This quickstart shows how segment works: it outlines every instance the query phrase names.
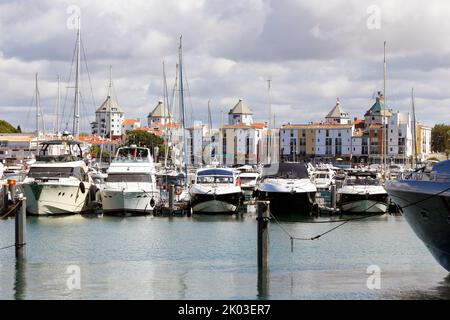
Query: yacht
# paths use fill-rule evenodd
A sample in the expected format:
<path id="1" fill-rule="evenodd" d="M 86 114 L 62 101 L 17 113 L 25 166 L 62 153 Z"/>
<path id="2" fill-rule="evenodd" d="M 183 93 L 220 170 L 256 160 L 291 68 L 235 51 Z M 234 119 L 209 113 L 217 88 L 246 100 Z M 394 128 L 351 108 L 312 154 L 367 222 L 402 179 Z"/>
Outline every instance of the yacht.
<path id="1" fill-rule="evenodd" d="M 402 180 L 392 180 L 386 182 L 386 189 L 390 197 L 397 205 L 402 214 L 415 233 L 426 246 L 440 265 L 450 272 L 450 160 L 446 160 L 438 163 L 433 166 L 430 172 L 426 172 L 425 167 L 415 172 Z"/>
<path id="2" fill-rule="evenodd" d="M 347 173 L 347 177 L 345 179 L 341 188 L 337 190 L 337 202 L 342 213 L 387 213 L 389 205 L 387 192 L 382 185 L 375 172 L 369 171 L 352 171 Z"/>
<path id="3" fill-rule="evenodd" d="M 241 186 L 242 191 L 244 195 L 245 200 L 250 200 L 252 197 L 254 191 L 260 179 L 260 174 L 257 172 L 243 172 L 239 174 L 239 178 Z"/>
<path id="4" fill-rule="evenodd" d="M 223 168 L 205 168 L 196 170 L 195 178 L 190 187 L 190 206 L 193 213 L 235 213 L 243 201 L 243 195 L 238 176 L 240 172 L 233 169 Z"/>
<path id="5" fill-rule="evenodd" d="M 325 191 L 329 191 L 332 184 L 334 184 L 335 171 L 334 171 L 330 169 L 319 169 L 311 173 L 312 179 L 318 190 Z"/>
<path id="6" fill-rule="evenodd" d="M 102 209 L 105 214 L 140 215 L 152 214 L 158 207 L 160 203 L 160 193 L 157 187 L 156 180 L 154 163 L 149 149 L 132 145 L 129 147 L 123 147 L 119 148 L 107 171 L 107 176 L 100 194 Z"/>
<path id="7" fill-rule="evenodd" d="M 261 176 L 260 172 L 256 169 L 249 165 L 245 165 L 237 168 L 236 169 L 240 171 L 239 178 L 238 176 L 240 183 L 241 187 L 245 200 L 249 200 L 253 197 L 253 193 L 257 185 L 260 180 Z"/>
<path id="8" fill-rule="evenodd" d="M 27 199 L 27 212 L 32 215 L 47 215 L 74 214 L 86 212 L 92 209 L 95 204 L 95 197 L 96 189 L 88 172 L 88 167 L 82 159 L 82 153 L 81 142 L 70 140 L 55 140 L 42 143 L 40 154 L 36 157 L 36 162 L 30 166 L 28 173 L 21 186 Z"/>
<path id="9" fill-rule="evenodd" d="M 255 195 L 258 200 L 266 200 L 270 201 L 270 211 L 275 214 L 292 213 L 301 213 L 309 215 L 314 204 L 317 188 L 312 182 L 309 177 L 307 166 L 303 163 L 280 163 L 276 169 L 270 172 L 266 170 L 263 173 L 264 180 L 258 184 L 255 191 Z"/>

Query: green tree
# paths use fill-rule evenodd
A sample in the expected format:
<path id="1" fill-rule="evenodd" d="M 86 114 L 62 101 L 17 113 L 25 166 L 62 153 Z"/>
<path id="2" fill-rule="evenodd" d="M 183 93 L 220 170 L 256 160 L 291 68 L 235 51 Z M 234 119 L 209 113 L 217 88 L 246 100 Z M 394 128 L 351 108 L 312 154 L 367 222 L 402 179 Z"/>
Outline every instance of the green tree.
<path id="1" fill-rule="evenodd" d="M 431 137 L 432 151 L 446 153 L 447 157 L 450 153 L 450 125 L 440 124 L 436 124 L 433 128 L 431 133 Z"/>
<path id="2" fill-rule="evenodd" d="M 20 133 L 20 131 L 14 127 L 8 122 L 3 120 L 0 120 L 0 133 Z"/>
<path id="3" fill-rule="evenodd" d="M 107 146 L 103 146 L 103 151 L 101 150 L 101 146 L 96 145 L 92 145 L 94 146 L 91 146 L 89 151 L 91 156 L 94 158 L 98 159 L 100 158 L 100 154 L 102 155 L 102 159 L 105 160 L 109 160 L 110 153 L 109 151 L 109 147 Z"/>
<path id="4" fill-rule="evenodd" d="M 155 146 L 159 148 L 158 156 L 164 156 L 165 150 L 164 140 L 160 137 L 152 133 L 140 130 L 128 131 L 127 135 L 126 144 L 129 145 L 135 144 L 139 147 L 146 147 L 150 149 L 153 155 Z"/>
<path id="5" fill-rule="evenodd" d="M 22 132 L 21 127 L 22 126 L 18 125 L 16 130 L 17 130 L 18 133 L 21 133 Z"/>

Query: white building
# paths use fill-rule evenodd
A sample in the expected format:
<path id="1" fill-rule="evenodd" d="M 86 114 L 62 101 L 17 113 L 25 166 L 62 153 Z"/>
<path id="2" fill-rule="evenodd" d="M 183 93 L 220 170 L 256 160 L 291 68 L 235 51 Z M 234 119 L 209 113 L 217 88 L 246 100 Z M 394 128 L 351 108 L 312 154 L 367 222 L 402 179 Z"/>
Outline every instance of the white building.
<path id="1" fill-rule="evenodd" d="M 108 96 L 102 104 L 97 110 L 95 114 L 96 118 L 95 122 L 91 123 L 92 133 L 95 136 L 105 137 L 109 137 L 111 132 L 113 137 L 118 137 L 122 135 L 122 125 L 124 118 L 124 113 L 115 101 L 109 96 Z"/>
<path id="2" fill-rule="evenodd" d="M 147 118 L 148 120 L 148 125 L 149 127 L 164 125 L 169 123 L 172 116 L 169 112 L 168 108 L 164 105 L 163 101 L 160 100 L 153 110 L 149 114 Z"/>
<path id="3" fill-rule="evenodd" d="M 413 155 L 413 141 L 412 124 L 411 117 L 409 113 L 404 113 L 396 112 L 398 113 L 393 113 L 389 120 L 387 129 L 388 145 L 388 150 L 387 154 L 389 159 L 394 160 L 403 161 Z"/>
<path id="4" fill-rule="evenodd" d="M 238 103 L 231 109 L 228 115 L 229 115 L 229 122 L 228 120 L 229 125 L 251 125 L 253 122 L 252 113 L 249 107 L 244 103 L 242 99 L 239 99 Z"/>
<path id="5" fill-rule="evenodd" d="M 332 109 L 327 115 L 325 118 L 325 122 L 329 124 L 349 124 L 351 123 L 351 119 L 348 113 L 345 112 L 342 107 L 338 97 L 336 104 Z"/>
<path id="6" fill-rule="evenodd" d="M 326 124 L 322 125 L 318 125 L 315 130 L 316 131 L 315 138 L 316 136 L 315 155 L 318 156 L 329 157 L 346 156 L 350 156 L 351 152 L 351 148 L 352 136 L 354 128 L 353 124 L 337 124 L 333 125 Z"/>
<path id="7" fill-rule="evenodd" d="M 204 154 L 204 141 L 206 137 L 207 131 L 207 127 L 200 122 L 194 122 L 194 125 L 186 130 L 187 134 L 187 145 L 188 165 L 197 167 L 201 166 L 205 163 Z"/>
<path id="8" fill-rule="evenodd" d="M 139 119 L 124 119 L 122 123 L 122 132 L 126 134 L 127 132 L 132 131 L 140 127 L 141 127 L 141 123 Z"/>

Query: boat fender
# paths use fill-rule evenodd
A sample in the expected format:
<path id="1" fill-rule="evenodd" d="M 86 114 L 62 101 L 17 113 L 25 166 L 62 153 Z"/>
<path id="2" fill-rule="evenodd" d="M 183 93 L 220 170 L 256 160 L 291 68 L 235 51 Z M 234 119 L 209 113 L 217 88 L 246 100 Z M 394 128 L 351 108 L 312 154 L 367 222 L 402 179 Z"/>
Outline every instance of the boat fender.
<path id="1" fill-rule="evenodd" d="M 80 182 L 79 187 L 80 191 L 84 194 L 86 191 L 85 186 L 83 182 Z"/>
<path id="2" fill-rule="evenodd" d="M 183 190 L 182 189 L 180 186 L 177 186 L 175 192 L 177 196 L 180 196 L 181 195 Z"/>
<path id="3" fill-rule="evenodd" d="M 156 203 L 153 197 L 152 197 L 149 204 L 150 204 L 151 208 L 154 208 Z"/>

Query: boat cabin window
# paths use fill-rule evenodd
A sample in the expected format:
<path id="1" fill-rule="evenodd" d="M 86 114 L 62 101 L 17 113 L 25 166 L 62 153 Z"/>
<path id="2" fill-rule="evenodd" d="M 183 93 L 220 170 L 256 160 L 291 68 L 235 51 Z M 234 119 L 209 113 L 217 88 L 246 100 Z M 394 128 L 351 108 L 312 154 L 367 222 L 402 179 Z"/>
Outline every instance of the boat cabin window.
<path id="1" fill-rule="evenodd" d="M 49 178 L 65 178 L 73 176 L 81 179 L 79 180 L 84 180 L 83 175 L 80 168 L 67 167 L 31 167 L 29 171 L 28 176 L 36 179 Z"/>
<path id="2" fill-rule="evenodd" d="M 106 182 L 145 182 L 150 183 L 152 182 L 152 178 L 150 174 L 138 173 L 128 173 L 126 174 L 122 173 L 118 174 L 114 173 L 109 173 L 106 179 Z"/>
<path id="3" fill-rule="evenodd" d="M 233 177 L 231 176 L 199 176 L 197 179 L 197 183 L 205 184 L 212 183 L 233 183 Z"/>

